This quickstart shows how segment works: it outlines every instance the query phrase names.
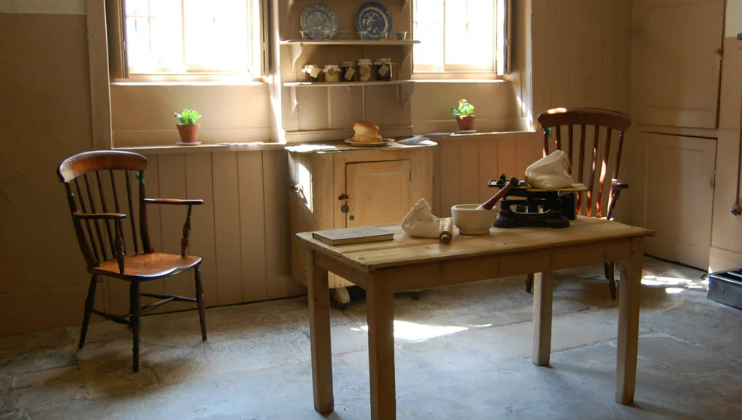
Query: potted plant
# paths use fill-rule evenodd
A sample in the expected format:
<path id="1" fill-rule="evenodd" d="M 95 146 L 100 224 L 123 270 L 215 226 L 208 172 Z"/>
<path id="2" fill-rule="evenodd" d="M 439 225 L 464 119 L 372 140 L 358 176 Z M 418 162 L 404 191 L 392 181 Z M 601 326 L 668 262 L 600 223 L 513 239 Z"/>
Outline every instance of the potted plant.
<path id="1" fill-rule="evenodd" d="M 451 107 L 452 115 L 456 118 L 460 131 L 470 131 L 474 130 L 475 115 L 474 114 L 474 106 L 468 103 L 466 99 L 461 99 L 456 107 Z"/>
<path id="2" fill-rule="evenodd" d="M 196 110 L 192 110 L 184 109 L 182 113 L 174 113 L 174 115 L 180 122 L 175 126 L 177 126 L 182 143 L 198 143 L 197 140 L 200 124 L 195 123 L 202 117 Z"/>

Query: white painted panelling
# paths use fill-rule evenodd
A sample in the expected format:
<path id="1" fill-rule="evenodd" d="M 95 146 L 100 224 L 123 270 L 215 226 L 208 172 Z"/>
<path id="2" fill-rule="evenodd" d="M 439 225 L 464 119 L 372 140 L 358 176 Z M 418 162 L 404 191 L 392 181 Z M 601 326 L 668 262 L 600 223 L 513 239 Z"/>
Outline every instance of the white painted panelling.
<path id="1" fill-rule="evenodd" d="M 31 14 L 54 14 L 77 15 L 86 15 L 86 0 L 0 0 L 0 13 Z"/>

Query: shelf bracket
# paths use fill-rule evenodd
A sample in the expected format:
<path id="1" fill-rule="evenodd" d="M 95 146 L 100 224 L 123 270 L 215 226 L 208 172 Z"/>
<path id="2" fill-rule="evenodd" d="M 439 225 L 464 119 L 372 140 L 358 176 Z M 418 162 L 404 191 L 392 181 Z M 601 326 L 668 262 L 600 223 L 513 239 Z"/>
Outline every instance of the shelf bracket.
<path id="1" fill-rule="evenodd" d="M 398 100 L 400 105 L 402 109 L 406 108 L 409 104 L 414 90 L 414 83 L 406 83 L 398 85 L 397 92 Z"/>
<path id="2" fill-rule="evenodd" d="M 292 114 L 296 114 L 296 113 L 298 106 L 298 101 L 296 93 L 296 87 L 291 85 L 290 90 L 290 100 L 291 104 Z"/>
<path id="3" fill-rule="evenodd" d="M 291 47 L 292 65 L 292 70 L 295 74 L 296 70 L 296 63 L 301 55 L 303 51 L 303 45 L 304 44 L 301 43 L 297 44 L 293 44 L 289 47 Z"/>

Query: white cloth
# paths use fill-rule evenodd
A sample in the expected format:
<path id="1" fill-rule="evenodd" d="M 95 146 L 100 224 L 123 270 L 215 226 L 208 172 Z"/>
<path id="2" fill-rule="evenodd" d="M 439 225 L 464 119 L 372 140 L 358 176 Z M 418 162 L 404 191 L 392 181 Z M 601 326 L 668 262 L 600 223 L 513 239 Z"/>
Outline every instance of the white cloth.
<path id="1" fill-rule="evenodd" d="M 570 187 L 574 182 L 568 171 L 570 164 L 568 156 L 564 151 L 557 150 L 552 153 L 530 165 L 526 170 L 525 175 L 527 183 L 533 188 L 554 189 Z"/>
<path id="2" fill-rule="evenodd" d="M 412 237 L 429 238 L 438 238 L 440 233 L 440 219 L 433 215 L 431 207 L 425 199 L 420 199 L 411 209 L 402 221 L 402 227 L 404 231 Z"/>

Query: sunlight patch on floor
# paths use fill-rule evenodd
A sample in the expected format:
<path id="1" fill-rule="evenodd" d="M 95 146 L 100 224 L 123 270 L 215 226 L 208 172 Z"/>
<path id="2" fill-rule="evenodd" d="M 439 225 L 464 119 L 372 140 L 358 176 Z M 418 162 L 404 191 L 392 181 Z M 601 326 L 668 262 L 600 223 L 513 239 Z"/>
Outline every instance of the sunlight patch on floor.
<path id="1" fill-rule="evenodd" d="M 411 322 L 394 320 L 394 337 L 398 339 L 413 341 L 423 341 L 468 330 L 470 328 L 455 326 L 444 326 L 428 325 Z M 354 331 L 368 331 L 368 325 L 358 328 L 350 328 Z M 474 326 L 477 327 L 484 327 L 482 326 Z"/>

